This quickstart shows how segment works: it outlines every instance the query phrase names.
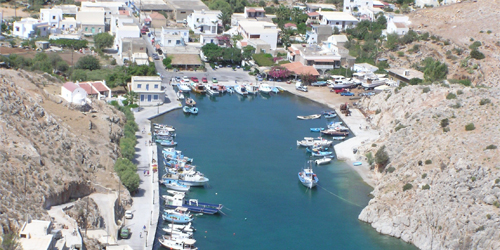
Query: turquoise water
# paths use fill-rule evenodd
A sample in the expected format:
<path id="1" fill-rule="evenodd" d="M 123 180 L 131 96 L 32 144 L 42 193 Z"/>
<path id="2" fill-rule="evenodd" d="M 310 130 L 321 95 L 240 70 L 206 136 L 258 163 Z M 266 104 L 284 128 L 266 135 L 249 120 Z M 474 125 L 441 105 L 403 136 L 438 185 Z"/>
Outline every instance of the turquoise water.
<path id="1" fill-rule="evenodd" d="M 415 247 L 395 238 L 378 234 L 373 228 L 357 219 L 363 207 L 367 205 L 371 189 L 350 166 L 335 160 L 330 164 L 312 167 L 319 178 L 319 186 L 310 191 L 300 184 L 297 175 L 308 158 L 305 149 L 296 147 L 296 141 L 306 136 L 320 136 L 309 131 L 309 127 L 325 127 L 327 122 L 324 118 L 316 120 L 297 120 L 295 116 L 315 114 L 328 108 L 292 94 L 281 94 L 265 98 L 261 96 L 242 98 L 237 95 L 227 95 L 213 99 L 208 96 L 194 96 L 200 113 L 196 116 L 183 114 L 182 110 L 173 111 L 157 118 L 152 121 L 176 126 L 178 148 L 186 155 L 193 158 L 198 170 L 211 179 L 206 188 L 192 188 L 189 197 L 205 202 L 224 204 L 223 215 L 203 215 L 196 218 L 193 224 L 197 231 L 195 235 L 199 249 L 363 249 L 416 249 Z M 162 249 L 157 241 L 154 249 Z M 164 233 L 160 228 L 156 237 Z M 163 225 L 160 218 L 159 226 Z"/>

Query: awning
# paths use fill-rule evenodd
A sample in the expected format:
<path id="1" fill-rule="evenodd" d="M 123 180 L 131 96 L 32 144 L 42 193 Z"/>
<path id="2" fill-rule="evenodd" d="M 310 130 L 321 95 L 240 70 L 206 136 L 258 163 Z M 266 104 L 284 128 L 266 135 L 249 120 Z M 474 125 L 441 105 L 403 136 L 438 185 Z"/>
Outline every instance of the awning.
<path id="1" fill-rule="evenodd" d="M 333 62 L 336 60 L 332 59 L 314 59 L 315 62 Z"/>

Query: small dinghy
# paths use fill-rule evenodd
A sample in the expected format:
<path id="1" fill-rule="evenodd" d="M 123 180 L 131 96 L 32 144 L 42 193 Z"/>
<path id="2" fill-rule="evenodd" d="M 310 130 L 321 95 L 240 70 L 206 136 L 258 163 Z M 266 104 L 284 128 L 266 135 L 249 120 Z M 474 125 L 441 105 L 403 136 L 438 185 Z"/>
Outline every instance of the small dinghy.
<path id="1" fill-rule="evenodd" d="M 308 120 L 321 118 L 321 115 L 319 114 L 312 114 L 314 115 L 302 116 L 297 116 L 298 119 L 303 120 Z"/>
<path id="2" fill-rule="evenodd" d="M 325 157 L 320 159 L 315 160 L 316 165 L 321 165 L 330 163 L 332 160 L 333 159 L 329 157 Z"/>
<path id="3" fill-rule="evenodd" d="M 319 132 L 324 130 L 326 128 L 310 128 L 310 131 L 313 132 Z"/>

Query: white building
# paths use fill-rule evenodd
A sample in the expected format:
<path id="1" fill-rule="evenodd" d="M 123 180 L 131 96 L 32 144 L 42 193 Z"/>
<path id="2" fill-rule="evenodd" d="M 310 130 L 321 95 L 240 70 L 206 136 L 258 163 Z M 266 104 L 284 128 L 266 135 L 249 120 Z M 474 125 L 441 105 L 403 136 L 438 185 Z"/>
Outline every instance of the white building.
<path id="1" fill-rule="evenodd" d="M 78 86 L 86 91 L 88 97 L 99 99 L 111 98 L 111 90 L 106 84 L 105 80 L 101 80 L 103 81 L 92 81 L 76 83 Z"/>
<path id="2" fill-rule="evenodd" d="M 311 45 L 293 44 L 288 48 L 287 55 L 287 59 L 293 62 L 299 62 L 305 66 L 311 66 L 315 68 L 318 73 L 322 75 L 328 71 L 340 67 L 341 56 L 337 53 L 331 50 L 321 47 L 317 45 Z"/>
<path id="3" fill-rule="evenodd" d="M 165 92 L 161 89 L 161 85 L 162 81 L 160 77 L 152 76 L 132 76 L 132 82 L 128 84 L 128 89 L 138 94 L 139 98 L 139 106 L 154 106 L 163 104 L 165 97 Z"/>
<path id="4" fill-rule="evenodd" d="M 444 1 L 440 4 L 438 0 L 415 0 L 415 6 L 418 7 L 422 8 L 426 6 L 435 6 L 451 4 L 459 2 L 458 0 L 442 0 Z"/>
<path id="5" fill-rule="evenodd" d="M 87 92 L 82 88 L 76 84 L 71 82 L 66 82 L 61 88 L 61 96 L 67 101 L 74 104 L 81 105 L 85 104 L 87 96 Z"/>
<path id="6" fill-rule="evenodd" d="M 29 17 L 27 17 L 13 23 L 13 35 L 20 38 L 24 39 L 28 39 L 35 36 L 37 32 L 37 30 L 40 30 L 40 36 L 45 36 L 48 34 L 49 28 L 48 23 Z"/>
<path id="7" fill-rule="evenodd" d="M 341 31 L 346 29 L 347 28 L 351 27 L 355 27 L 359 21 L 354 16 L 347 12 L 326 12 L 322 11 L 324 12 L 318 12 L 320 15 L 320 24 L 324 25 L 328 25 L 332 26 L 332 30 L 335 26 L 336 27 Z"/>
<path id="8" fill-rule="evenodd" d="M 218 35 L 219 34 L 200 34 L 200 41 L 201 45 L 205 45 L 209 43 L 212 43 L 217 45 L 219 44 Z"/>
<path id="9" fill-rule="evenodd" d="M 354 12 L 362 8 L 362 7 L 373 8 L 373 0 L 344 0 L 343 9 L 344 12 Z"/>
<path id="10" fill-rule="evenodd" d="M 378 70 L 378 67 L 375 66 L 368 63 L 355 63 L 353 67 L 353 71 L 358 72 L 364 72 L 368 73 L 369 72 L 373 73 Z"/>
<path id="11" fill-rule="evenodd" d="M 103 8 L 105 11 L 104 15 L 109 18 L 110 15 L 119 14 L 120 9 L 124 9 L 125 5 L 125 3 L 123 2 L 103 1 L 89 2 L 91 1 L 82 1 L 81 3 L 81 7 L 84 8 L 94 8 L 98 7 L 99 8 Z"/>
<path id="12" fill-rule="evenodd" d="M 165 46 L 169 47 L 176 46 L 184 46 L 188 43 L 189 39 L 189 29 L 187 28 L 178 28 L 162 27 L 162 30 L 160 42 L 161 42 L 160 46 Z"/>
<path id="13" fill-rule="evenodd" d="M 187 18 L 187 23 L 191 30 L 192 30 L 197 34 L 203 33 L 208 34 L 218 34 L 218 27 L 223 25 L 218 16 L 221 15 L 221 11 L 218 10 L 210 11 L 201 10 L 201 11 L 194 10 L 193 13 L 189 14 Z"/>
<path id="14" fill-rule="evenodd" d="M 77 27 L 77 23 L 75 18 L 71 17 L 64 17 L 59 24 L 59 28 L 63 31 L 69 32 L 73 32 L 76 31 Z"/>
<path id="15" fill-rule="evenodd" d="M 249 41 L 253 39 L 259 39 L 265 42 L 270 45 L 270 50 L 275 50 L 277 47 L 278 35 L 281 30 L 277 26 L 277 25 L 270 22 L 260 21 L 238 21 L 238 33 L 245 39 Z"/>
<path id="16" fill-rule="evenodd" d="M 77 25 L 81 26 L 82 33 L 92 35 L 104 32 L 105 30 L 105 12 L 104 8 L 100 7 L 81 7 L 76 16 Z"/>
<path id="17" fill-rule="evenodd" d="M 399 35 L 405 35 L 409 30 L 409 26 L 411 22 L 409 20 L 408 16 L 400 15 L 388 15 L 390 16 L 386 16 L 387 20 L 387 29 L 386 33 L 388 34 L 395 33 Z"/>
<path id="18" fill-rule="evenodd" d="M 140 30 L 139 28 L 136 24 L 132 23 L 123 23 L 123 24 L 117 27 L 116 29 L 114 42 L 116 46 L 121 46 L 122 42 L 124 38 L 140 38 Z"/>
<path id="19" fill-rule="evenodd" d="M 32 220 L 28 222 L 25 222 L 19 233 L 19 242 L 23 250 L 50 250 L 54 249 L 55 245 L 56 239 L 54 239 L 54 235 L 50 234 L 51 232 L 52 223 L 50 221 Z"/>
<path id="20" fill-rule="evenodd" d="M 40 10 L 40 20 L 43 22 L 47 23 L 50 27 L 55 28 L 60 28 L 59 25 L 60 23 L 63 19 L 63 13 L 62 9 L 56 8 L 51 9 L 45 8 L 41 9 Z"/>

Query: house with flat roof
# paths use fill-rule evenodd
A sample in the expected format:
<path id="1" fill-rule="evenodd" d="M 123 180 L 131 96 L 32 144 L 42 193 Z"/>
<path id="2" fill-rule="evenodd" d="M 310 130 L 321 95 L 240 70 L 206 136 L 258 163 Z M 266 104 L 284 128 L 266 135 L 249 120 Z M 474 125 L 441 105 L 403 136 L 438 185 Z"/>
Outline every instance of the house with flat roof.
<path id="1" fill-rule="evenodd" d="M 139 106 L 154 106 L 163 104 L 165 99 L 165 91 L 161 89 L 161 85 L 162 81 L 161 77 L 157 76 L 132 76 L 131 82 L 128 85 L 128 90 L 137 93 L 139 98 Z"/>
<path id="2" fill-rule="evenodd" d="M 245 7 L 243 13 L 233 13 L 231 17 L 231 26 L 237 27 L 240 21 L 258 21 L 273 22 L 272 19 L 273 18 L 277 16 L 273 15 L 268 15 L 266 14 L 264 9 L 260 7 Z"/>
<path id="3" fill-rule="evenodd" d="M 116 1 L 117 2 L 109 1 L 82 1 L 81 3 L 81 7 L 84 8 L 102 8 L 105 10 L 104 13 L 105 17 L 110 18 L 111 15 L 119 14 L 120 10 L 124 10 L 124 9 L 126 5 L 124 2 L 120 2 Z"/>
<path id="4" fill-rule="evenodd" d="M 186 45 L 189 41 L 189 28 L 179 27 L 180 28 L 174 27 L 162 27 L 160 43 L 160 46 L 170 47 L 177 46 L 186 46 Z"/>
<path id="5" fill-rule="evenodd" d="M 139 28 L 136 24 L 132 23 L 122 23 L 121 25 L 116 28 L 114 44 L 118 46 L 123 43 L 121 41 L 125 38 L 139 38 L 141 37 Z"/>
<path id="6" fill-rule="evenodd" d="M 100 33 L 105 32 L 105 12 L 104 8 L 100 7 L 81 7 L 76 16 L 77 26 L 78 24 L 84 34 L 93 35 Z"/>
<path id="7" fill-rule="evenodd" d="M 150 27 L 155 28 L 160 28 L 166 25 L 167 25 L 167 18 L 162 14 L 158 12 L 152 12 L 152 13 L 148 15 L 148 17 L 150 21 Z"/>
<path id="8" fill-rule="evenodd" d="M 45 22 L 29 17 L 25 18 L 23 18 L 19 21 L 15 21 L 13 24 L 13 30 L 12 35 L 24 39 L 28 39 L 34 37 L 39 33 L 39 36 L 47 36 L 49 33 L 49 26 L 47 22 Z"/>
<path id="9" fill-rule="evenodd" d="M 218 34 L 218 27 L 223 25 L 219 17 L 222 12 L 218 10 L 208 11 L 203 10 L 199 11 L 195 10 L 193 13 L 189 14 L 187 18 L 187 23 L 191 30 L 193 30 L 195 34 L 202 34 L 200 33 L 209 34 Z"/>
<path id="10" fill-rule="evenodd" d="M 404 82 L 408 84 L 409 84 L 411 79 L 416 78 L 423 80 L 424 78 L 424 73 L 421 72 L 413 69 L 407 68 L 409 69 L 401 68 L 392 68 L 387 70 L 389 79 L 396 82 L 398 87 L 401 82 Z"/>
<path id="11" fill-rule="evenodd" d="M 386 15 L 387 21 L 387 28 L 386 33 L 388 34 L 395 33 L 399 35 L 405 35 L 409 30 L 409 26 L 411 23 L 408 16 L 400 15 L 388 15 L 387 17 Z"/>
<path id="12" fill-rule="evenodd" d="M 60 21 L 64 20 L 63 19 L 63 13 L 62 9 L 56 8 L 48 9 L 50 8 L 43 8 L 41 9 L 40 10 L 40 19 L 41 21 L 46 23 L 51 27 L 56 28 L 60 28 L 59 25 Z"/>
<path id="13" fill-rule="evenodd" d="M 118 46 L 118 53 L 120 56 L 122 60 L 134 61 L 133 60 L 133 55 L 137 53 L 143 53 L 147 55 L 148 51 L 146 42 L 144 39 L 140 38 L 130 38 L 127 37 L 120 39 L 120 43 Z"/>
<path id="14" fill-rule="evenodd" d="M 340 68 L 341 56 L 333 51 L 323 48 L 317 45 L 296 44 L 292 44 L 287 50 L 287 59 L 292 62 L 299 62 L 306 66 L 311 66 L 315 68 L 321 76 L 328 71 L 336 68 Z"/>
<path id="15" fill-rule="evenodd" d="M 373 0 L 344 0 L 343 7 L 343 11 L 348 13 L 357 11 L 363 7 L 373 8 Z"/>
<path id="16" fill-rule="evenodd" d="M 264 8 L 260 7 L 245 7 L 244 10 L 244 14 L 246 18 L 252 18 L 265 17 L 266 15 Z"/>
<path id="17" fill-rule="evenodd" d="M 347 28 L 351 27 L 355 27 L 359 21 L 351 14 L 347 12 L 330 11 L 326 12 L 327 11 L 322 11 L 317 13 L 321 14 L 320 15 L 320 24 L 324 25 L 328 25 L 332 27 L 332 30 L 335 26 L 336 27 L 341 31 L 346 29 Z"/>
<path id="18" fill-rule="evenodd" d="M 238 32 L 244 39 L 249 41 L 253 39 L 260 39 L 265 42 L 269 44 L 271 50 L 275 50 L 277 47 L 278 36 L 281 30 L 277 26 L 277 25 L 270 22 L 256 21 L 240 21 L 238 24 Z M 256 52 L 259 53 L 259 51 Z"/>
<path id="19" fill-rule="evenodd" d="M 174 20 L 178 21 L 182 21 L 186 20 L 187 23 L 187 17 L 196 10 L 198 11 L 205 10 L 209 10 L 208 6 L 207 6 L 200 0 L 165 0 L 166 4 L 173 10 L 173 16 Z"/>
<path id="20" fill-rule="evenodd" d="M 326 11 L 336 11 L 336 5 L 332 4 L 318 3 L 306 3 L 306 10 L 307 12 Z"/>
<path id="21" fill-rule="evenodd" d="M 308 44 L 320 44 L 324 41 L 328 39 L 328 37 L 332 35 L 333 34 L 333 30 L 331 26 L 329 25 L 313 25 L 315 24 L 311 25 L 311 30 L 307 30 L 306 33 L 306 40 Z"/>
<path id="22" fill-rule="evenodd" d="M 33 220 L 24 223 L 20 231 L 19 236 L 19 242 L 23 250 L 54 250 L 56 240 L 54 239 L 54 235 L 50 234 L 52 225 L 52 221 Z"/>

